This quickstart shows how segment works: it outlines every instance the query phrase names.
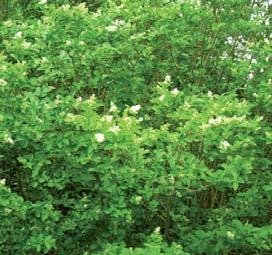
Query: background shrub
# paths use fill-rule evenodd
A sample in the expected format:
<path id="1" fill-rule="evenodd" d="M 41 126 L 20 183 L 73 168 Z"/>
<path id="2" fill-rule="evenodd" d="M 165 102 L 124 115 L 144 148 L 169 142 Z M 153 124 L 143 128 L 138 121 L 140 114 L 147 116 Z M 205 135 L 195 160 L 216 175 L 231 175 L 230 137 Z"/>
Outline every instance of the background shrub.
<path id="1" fill-rule="evenodd" d="M 270 254 L 272 233 L 271 222 L 272 185 L 271 180 L 272 133 L 271 34 L 271 10 L 268 1 L 233 0 L 211 1 L 133 1 L 88 1 L 84 4 L 77 1 L 11 1 L 0 25 L 0 217 L 0 254 L 104 254 L 165 254 L 169 255 L 202 254 Z"/>

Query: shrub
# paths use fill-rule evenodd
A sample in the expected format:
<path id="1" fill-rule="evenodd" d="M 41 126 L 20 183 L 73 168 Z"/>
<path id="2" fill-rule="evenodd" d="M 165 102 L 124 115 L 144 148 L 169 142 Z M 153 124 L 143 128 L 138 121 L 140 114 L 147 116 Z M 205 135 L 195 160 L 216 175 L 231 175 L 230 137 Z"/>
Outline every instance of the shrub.
<path id="1" fill-rule="evenodd" d="M 255 4 L 248 0 L 198 1 L 99 1 L 67 5 L 68 1 L 29 2 L 28 7 L 32 14 L 28 17 L 18 9 L 16 13 L 0 25 L 0 142 L 0 225 L 0 254 L 125 254 L 165 254 L 169 255 L 202 254 L 268 254 L 271 248 L 271 161 L 272 149 L 271 50 L 269 16 L 271 11 L 265 1 Z"/>

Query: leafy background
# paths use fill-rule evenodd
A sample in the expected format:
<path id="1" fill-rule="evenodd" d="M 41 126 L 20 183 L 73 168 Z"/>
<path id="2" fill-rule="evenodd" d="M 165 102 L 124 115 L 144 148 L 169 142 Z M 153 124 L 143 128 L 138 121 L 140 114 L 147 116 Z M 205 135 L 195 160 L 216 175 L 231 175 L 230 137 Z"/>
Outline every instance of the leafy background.
<path id="1" fill-rule="evenodd" d="M 144 254 L 157 255 L 220 254 L 224 255 L 271 254 L 272 232 L 272 174 L 271 170 L 272 134 L 271 1 L 232 0 L 172 1 L 157 0 L 117 1 L 95 0 L 85 2 L 60 0 L 22 1 L 1 1 L 0 46 L 0 224 L 0 254 L 71 254 L 75 255 Z"/>

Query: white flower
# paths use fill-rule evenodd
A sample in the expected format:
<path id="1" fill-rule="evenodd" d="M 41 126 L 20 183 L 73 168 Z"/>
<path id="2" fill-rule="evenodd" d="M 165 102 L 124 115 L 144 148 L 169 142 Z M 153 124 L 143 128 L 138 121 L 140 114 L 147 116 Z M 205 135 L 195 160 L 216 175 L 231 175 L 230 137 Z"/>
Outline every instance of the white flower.
<path id="1" fill-rule="evenodd" d="M 12 209 L 8 208 L 6 208 L 4 209 L 5 213 L 9 214 L 10 212 L 11 214 Z"/>
<path id="2" fill-rule="evenodd" d="M 206 128 L 213 125 L 216 126 L 222 124 L 227 124 L 232 122 L 233 121 L 244 121 L 246 118 L 246 116 L 241 116 L 239 117 L 235 115 L 233 117 L 219 116 L 215 118 L 211 118 L 208 122 L 208 124 L 204 124 L 203 123 L 202 128 Z"/>
<path id="3" fill-rule="evenodd" d="M 210 91 L 209 90 L 207 94 L 209 98 L 213 98 L 213 93 Z"/>
<path id="4" fill-rule="evenodd" d="M 161 95 L 159 98 L 160 101 L 163 101 L 165 99 L 165 95 Z"/>
<path id="5" fill-rule="evenodd" d="M 136 35 L 131 35 L 130 38 L 131 39 L 133 40 L 137 38 Z"/>
<path id="6" fill-rule="evenodd" d="M 177 96 L 179 94 L 179 90 L 176 88 L 175 88 L 170 92 L 175 96 Z"/>
<path id="7" fill-rule="evenodd" d="M 144 36 L 146 33 L 144 32 L 140 33 L 139 33 L 131 35 L 130 38 L 131 39 L 133 40 Z"/>
<path id="8" fill-rule="evenodd" d="M 216 117 L 218 118 L 213 118 L 208 121 L 208 124 L 213 125 L 217 125 L 223 122 L 223 118 L 220 116 Z"/>
<path id="9" fill-rule="evenodd" d="M 56 104 L 58 104 L 62 103 L 62 100 L 60 99 L 60 95 L 57 95 L 55 101 Z"/>
<path id="10" fill-rule="evenodd" d="M 253 93 L 253 97 L 258 98 L 258 94 L 257 93 Z"/>
<path id="11" fill-rule="evenodd" d="M 7 134 L 5 134 L 4 137 L 4 141 L 5 143 L 14 144 L 14 142 L 12 138 Z"/>
<path id="12" fill-rule="evenodd" d="M 40 0 L 39 4 L 46 4 L 47 2 L 47 0 Z"/>
<path id="13" fill-rule="evenodd" d="M 98 8 L 97 12 L 93 13 L 93 17 L 98 17 L 102 15 L 100 8 L 99 10 Z"/>
<path id="14" fill-rule="evenodd" d="M 78 102 L 82 102 L 82 97 L 80 96 L 76 98 L 77 103 Z"/>
<path id="15" fill-rule="evenodd" d="M 76 7 L 83 12 L 87 12 L 88 10 L 86 7 L 86 3 L 85 2 L 81 3 Z"/>
<path id="16" fill-rule="evenodd" d="M 3 72 L 7 71 L 7 67 L 5 66 L 0 66 L 0 71 L 4 71 Z"/>
<path id="17" fill-rule="evenodd" d="M 194 2 L 196 6 L 201 6 L 201 1 L 199 0 L 195 0 Z"/>
<path id="18" fill-rule="evenodd" d="M 8 20 L 3 23 L 5 27 L 11 27 L 12 25 L 12 21 L 10 20 Z"/>
<path id="19" fill-rule="evenodd" d="M 219 59 L 224 60 L 228 58 L 228 53 L 225 51 L 224 51 L 222 56 L 219 57 L 221 58 Z"/>
<path id="20" fill-rule="evenodd" d="M 100 120 L 110 122 L 113 120 L 113 116 L 111 115 L 107 115 L 101 118 L 103 119 Z"/>
<path id="21" fill-rule="evenodd" d="M 251 62 L 253 64 L 257 64 L 257 61 L 254 57 Z"/>
<path id="22" fill-rule="evenodd" d="M 142 196 L 136 196 L 136 197 L 135 199 L 137 203 L 140 203 L 142 199 Z"/>
<path id="23" fill-rule="evenodd" d="M 56 89 L 56 87 L 52 86 L 48 86 L 49 89 L 52 90 Z"/>
<path id="24" fill-rule="evenodd" d="M 184 107 L 185 109 L 189 109 L 191 106 L 186 100 L 184 103 Z"/>
<path id="25" fill-rule="evenodd" d="M 118 27 L 122 26 L 126 23 L 125 22 L 124 20 L 116 20 L 112 22 L 112 24 Z"/>
<path id="26" fill-rule="evenodd" d="M 123 8 L 125 6 L 122 4 L 118 5 L 117 4 L 116 9 L 118 9 L 119 10 Z"/>
<path id="27" fill-rule="evenodd" d="M 72 44 L 73 43 L 69 40 L 66 41 L 66 46 L 71 46 Z"/>
<path id="28" fill-rule="evenodd" d="M 14 37 L 15 38 L 21 38 L 22 36 L 22 32 L 20 31 L 16 33 Z"/>
<path id="29" fill-rule="evenodd" d="M 3 79 L 0 79 L 0 86 L 6 86 L 7 85 L 7 81 Z"/>
<path id="30" fill-rule="evenodd" d="M 60 52 L 60 56 L 63 57 L 67 54 L 66 53 L 65 50 L 61 50 Z"/>
<path id="31" fill-rule="evenodd" d="M 96 133 L 98 134 L 95 134 L 95 138 L 98 143 L 103 143 L 105 141 L 105 137 L 104 134 L 100 133 Z"/>
<path id="32" fill-rule="evenodd" d="M 23 61 L 18 63 L 18 66 L 25 66 L 27 62 L 23 60 Z"/>
<path id="33" fill-rule="evenodd" d="M 106 30 L 110 32 L 113 32 L 117 30 L 118 28 L 118 27 L 114 25 L 110 25 L 106 27 Z"/>
<path id="34" fill-rule="evenodd" d="M 5 186 L 6 182 L 6 179 L 0 179 L 0 186 Z"/>
<path id="35" fill-rule="evenodd" d="M 233 45 L 234 41 L 233 37 L 229 36 L 228 38 L 227 36 L 227 40 L 226 43 L 231 45 L 232 43 Z"/>
<path id="36" fill-rule="evenodd" d="M 125 24 L 125 21 L 123 20 L 117 20 L 113 21 L 111 25 L 107 26 L 106 29 L 107 31 L 112 32 L 116 31 L 117 29 Z"/>
<path id="37" fill-rule="evenodd" d="M 234 235 L 231 231 L 227 231 L 227 237 L 230 239 L 234 239 Z"/>
<path id="38" fill-rule="evenodd" d="M 117 106 L 112 102 L 111 101 L 110 106 L 109 112 L 116 112 L 117 110 Z"/>
<path id="39" fill-rule="evenodd" d="M 126 116 L 125 118 L 124 116 L 124 120 L 128 126 L 129 125 L 133 122 L 132 121 L 131 118 Z"/>
<path id="40" fill-rule="evenodd" d="M 125 25 L 125 21 L 123 20 L 119 20 L 118 22 L 118 26 L 120 26 Z"/>
<path id="41" fill-rule="evenodd" d="M 222 149 L 226 149 L 231 145 L 226 141 L 225 140 L 221 142 L 219 147 Z"/>
<path id="42" fill-rule="evenodd" d="M 171 82 L 171 76 L 170 75 L 166 75 L 164 82 L 167 83 Z"/>
<path id="43" fill-rule="evenodd" d="M 141 118 L 138 118 L 136 122 L 139 123 L 143 121 L 143 117 L 139 117 Z"/>
<path id="44" fill-rule="evenodd" d="M 28 27 L 29 26 L 25 23 L 21 23 L 23 24 L 19 25 L 20 28 L 24 29 Z"/>
<path id="45" fill-rule="evenodd" d="M 79 44 L 79 46 L 84 46 L 85 44 L 85 42 L 84 41 L 80 41 Z"/>
<path id="46" fill-rule="evenodd" d="M 93 105 L 94 104 L 96 99 L 95 94 L 91 94 L 93 95 L 87 100 L 86 101 L 89 105 Z"/>
<path id="47" fill-rule="evenodd" d="M 154 233 L 159 234 L 160 234 L 160 227 L 157 227 L 154 231 Z"/>
<path id="48" fill-rule="evenodd" d="M 48 110 L 52 109 L 52 105 L 45 103 L 44 106 L 46 110 Z"/>
<path id="49" fill-rule="evenodd" d="M 175 180 L 173 175 L 170 175 L 168 179 L 171 184 L 174 184 Z"/>
<path id="50" fill-rule="evenodd" d="M 70 5 L 68 4 L 64 5 L 63 4 L 60 8 L 64 10 L 68 10 L 70 7 Z"/>
<path id="51" fill-rule="evenodd" d="M 23 46 L 25 49 L 29 49 L 31 47 L 31 43 L 29 42 L 24 41 Z"/>
<path id="52" fill-rule="evenodd" d="M 249 60 L 253 59 L 252 58 L 252 55 L 249 53 L 245 53 L 244 55 L 244 59 Z"/>
<path id="53" fill-rule="evenodd" d="M 237 50 L 241 51 L 245 49 L 245 48 L 242 43 L 239 42 L 239 44 L 238 42 L 236 48 L 237 46 Z"/>
<path id="54" fill-rule="evenodd" d="M 135 106 L 130 107 L 130 112 L 135 113 L 133 114 L 137 114 L 140 109 L 141 109 L 141 105 L 133 105 Z"/>
<path id="55" fill-rule="evenodd" d="M 72 114 L 73 113 L 68 113 L 65 118 L 65 121 L 70 122 L 74 122 L 76 119 L 76 115 Z"/>
<path id="56" fill-rule="evenodd" d="M 114 126 L 110 128 L 109 127 L 109 131 L 114 133 L 117 134 L 120 130 L 119 126 Z"/>
<path id="57" fill-rule="evenodd" d="M 44 23 L 48 23 L 50 21 L 49 17 L 45 16 L 41 19 L 43 19 Z"/>
<path id="58" fill-rule="evenodd" d="M 42 57 L 41 59 L 41 63 L 47 63 L 48 61 L 49 60 L 45 57 Z"/>
<path id="59" fill-rule="evenodd" d="M 248 79 L 252 79 L 254 77 L 254 73 L 250 72 L 248 76 Z"/>
<path id="60" fill-rule="evenodd" d="M 271 41 L 267 38 L 264 38 L 264 42 L 267 44 L 271 43 L 269 42 Z"/>
<path id="61" fill-rule="evenodd" d="M 203 124 L 199 127 L 202 129 L 206 129 L 210 127 L 210 125 L 208 124 Z"/>

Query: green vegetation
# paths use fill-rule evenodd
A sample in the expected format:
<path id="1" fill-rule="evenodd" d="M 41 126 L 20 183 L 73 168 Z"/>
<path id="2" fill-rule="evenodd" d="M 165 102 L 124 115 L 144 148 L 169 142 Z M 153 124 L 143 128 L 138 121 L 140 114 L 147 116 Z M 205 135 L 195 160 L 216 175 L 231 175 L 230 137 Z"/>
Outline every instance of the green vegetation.
<path id="1" fill-rule="evenodd" d="M 272 76 L 271 17 L 272 9 L 268 1 L 234 0 L 90 0 L 85 2 L 61 0 L 20 0 L 14 1 L 1 1 L 0 48 L 0 255 L 31 255 L 35 254 L 72 255 L 259 255 L 271 254 L 272 246 Z"/>

